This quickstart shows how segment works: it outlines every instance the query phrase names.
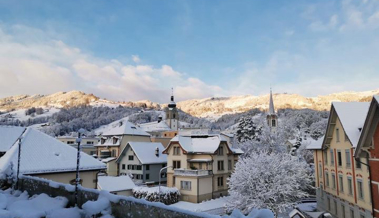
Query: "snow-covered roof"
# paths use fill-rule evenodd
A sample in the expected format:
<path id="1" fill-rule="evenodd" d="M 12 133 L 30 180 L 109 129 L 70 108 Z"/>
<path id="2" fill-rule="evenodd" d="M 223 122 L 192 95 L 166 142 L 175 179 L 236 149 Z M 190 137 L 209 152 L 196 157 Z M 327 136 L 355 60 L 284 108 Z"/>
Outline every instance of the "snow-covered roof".
<path id="1" fill-rule="evenodd" d="M 110 192 L 114 192 L 121 191 L 130 190 L 134 188 L 135 186 L 134 182 L 132 180 L 129 176 L 121 176 L 117 177 L 107 176 L 99 176 L 98 179 L 98 185 L 101 190 L 105 190 Z"/>
<path id="2" fill-rule="evenodd" d="M 163 149 L 164 151 L 164 147 L 161 143 L 157 142 L 128 142 L 128 144 L 123 150 L 120 156 L 117 161 L 118 162 L 120 161 L 123 156 L 125 156 L 126 151 L 128 148 L 130 146 L 139 160 L 142 164 L 153 164 L 166 163 L 167 161 L 167 156 L 166 154 L 162 154 Z M 156 156 L 156 151 L 157 147 L 159 150 L 159 156 Z"/>
<path id="3" fill-rule="evenodd" d="M 178 142 L 183 149 L 187 152 L 192 153 L 213 153 L 218 149 L 221 142 L 227 142 L 227 140 L 223 137 L 226 137 L 219 134 L 212 135 L 208 134 L 210 135 L 191 135 L 193 136 L 185 135 L 178 135 L 174 137 L 171 141 L 172 142 Z"/>
<path id="4" fill-rule="evenodd" d="M 361 132 L 359 129 L 363 127 L 368 111 L 370 103 L 366 102 L 333 102 L 333 106 L 338 116 L 344 130 L 354 148 L 355 146 L 356 148 Z"/>
<path id="5" fill-rule="evenodd" d="M 124 120 L 118 120 L 120 121 L 116 121 L 110 124 L 107 129 L 105 129 L 102 135 L 105 136 L 124 135 L 134 135 L 147 136 L 151 136 L 146 132 L 141 129 L 141 128 L 136 126 L 128 121 Z"/>
<path id="6" fill-rule="evenodd" d="M 8 126 L 0 126 L 0 152 L 4 152 L 8 151 L 11 147 L 21 135 L 25 129 L 24 127 Z"/>
<path id="7" fill-rule="evenodd" d="M 20 167 L 20 173 L 25 174 L 32 174 L 75 171 L 77 163 L 77 150 L 71 146 L 64 143 L 52 137 L 32 128 L 28 128 L 22 136 Z M 18 143 L 15 143 L 11 148 L 0 160 L 0 172 L 5 171 L 10 165 L 17 166 L 18 154 Z M 80 170 L 94 170 L 105 169 L 107 166 L 96 159 L 81 151 Z"/>
<path id="8" fill-rule="evenodd" d="M 232 148 L 230 149 L 234 152 L 232 153 L 239 154 L 243 154 L 244 153 L 242 149 L 238 148 Z"/>
<path id="9" fill-rule="evenodd" d="M 322 149 L 322 144 L 324 140 L 324 136 L 322 137 L 317 140 L 315 140 L 311 138 L 307 138 L 307 140 L 303 140 L 301 143 L 306 146 L 306 149 L 311 150 L 315 150 Z"/>
<path id="10" fill-rule="evenodd" d="M 106 163 L 107 163 L 116 159 L 116 157 L 109 157 L 107 158 L 101 159 L 101 162 Z"/>
<path id="11" fill-rule="evenodd" d="M 139 124 L 139 127 L 145 131 L 148 132 L 156 132 L 171 131 L 171 129 L 167 124 L 166 122 L 162 121 L 159 122 L 157 121 L 153 122 L 152 122 L 141 124 Z"/>

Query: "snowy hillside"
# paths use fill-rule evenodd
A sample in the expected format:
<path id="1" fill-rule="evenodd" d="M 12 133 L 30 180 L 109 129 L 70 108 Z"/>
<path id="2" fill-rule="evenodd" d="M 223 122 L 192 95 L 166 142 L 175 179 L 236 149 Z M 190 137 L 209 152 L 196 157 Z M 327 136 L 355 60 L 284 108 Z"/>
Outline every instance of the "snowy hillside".
<path id="1" fill-rule="evenodd" d="M 0 111 L 3 117 L 9 112 L 13 110 L 12 116 L 21 120 L 30 119 L 35 117 L 24 116 L 25 109 L 32 108 L 43 108 L 44 110 L 55 111 L 51 108 L 68 108 L 85 105 L 90 105 L 95 107 L 106 106 L 114 108 L 120 105 L 126 107 L 136 107 L 159 110 L 167 105 L 156 103 L 147 100 L 132 102 L 128 101 L 118 102 L 102 99 L 92 94 L 88 94 L 78 91 L 71 91 L 69 92 L 60 92 L 49 95 L 23 95 L 7 97 L 0 100 Z M 223 115 L 239 113 L 245 112 L 255 108 L 267 111 L 269 99 L 269 94 L 258 96 L 247 95 L 243 96 L 217 97 L 201 99 L 196 99 L 179 102 L 177 104 L 178 108 L 187 113 L 197 117 L 206 118 L 211 121 L 215 121 Z M 273 96 L 276 109 L 290 108 L 295 109 L 303 109 L 305 108 L 317 110 L 329 110 L 332 101 L 338 101 L 344 102 L 351 101 L 370 101 L 373 95 L 379 95 L 379 89 L 377 90 L 362 92 L 343 92 L 323 96 L 311 97 L 306 97 L 296 94 L 289 94 L 285 93 L 275 94 Z"/>

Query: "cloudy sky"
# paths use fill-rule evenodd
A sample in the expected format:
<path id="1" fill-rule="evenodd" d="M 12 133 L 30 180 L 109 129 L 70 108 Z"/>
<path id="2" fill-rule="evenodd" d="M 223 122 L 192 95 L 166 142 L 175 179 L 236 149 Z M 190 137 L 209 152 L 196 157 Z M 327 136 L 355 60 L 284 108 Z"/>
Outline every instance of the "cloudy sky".
<path id="1" fill-rule="evenodd" d="M 79 90 L 113 100 L 138 100 L 147 99 L 159 102 L 166 102 L 173 86 L 178 100 L 207 97 L 251 94 L 258 95 L 267 93 L 271 84 L 275 92 L 285 92 L 311 96 L 343 91 L 365 91 L 379 88 L 379 0 L 297 0 L 291 1 L 269 0 L 201 0 L 162 0 L 114 1 L 110 0 L 20 1 L 0 0 L 0 97 L 21 94 L 48 94 L 60 91 Z"/>

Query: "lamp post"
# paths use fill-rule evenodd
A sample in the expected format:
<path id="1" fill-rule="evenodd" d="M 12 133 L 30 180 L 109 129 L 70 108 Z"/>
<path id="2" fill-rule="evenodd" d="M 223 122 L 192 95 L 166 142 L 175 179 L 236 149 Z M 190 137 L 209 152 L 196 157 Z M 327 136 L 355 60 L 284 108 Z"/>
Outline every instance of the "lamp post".
<path id="1" fill-rule="evenodd" d="M 81 146 L 80 148 L 81 141 L 81 137 L 85 130 L 81 128 L 81 129 L 78 130 L 78 138 L 76 139 L 77 145 L 77 163 L 76 172 L 75 189 L 75 205 L 77 205 L 78 199 L 78 186 L 80 181 L 79 172 L 80 162 L 80 158 Z"/>
<path id="2" fill-rule="evenodd" d="M 159 184 L 158 189 L 159 199 L 161 197 L 160 190 L 161 178 L 161 174 L 162 170 L 164 170 L 171 167 L 172 168 L 174 167 L 171 166 L 168 166 L 161 168 L 159 172 Z"/>

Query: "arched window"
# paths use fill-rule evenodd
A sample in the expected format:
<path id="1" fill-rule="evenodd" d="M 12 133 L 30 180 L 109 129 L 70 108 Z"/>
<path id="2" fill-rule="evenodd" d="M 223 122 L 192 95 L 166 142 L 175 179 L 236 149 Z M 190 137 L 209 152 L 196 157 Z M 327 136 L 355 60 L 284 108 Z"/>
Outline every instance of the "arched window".
<path id="1" fill-rule="evenodd" d="M 276 120 L 274 118 L 272 121 L 272 127 L 275 127 L 276 125 Z"/>

